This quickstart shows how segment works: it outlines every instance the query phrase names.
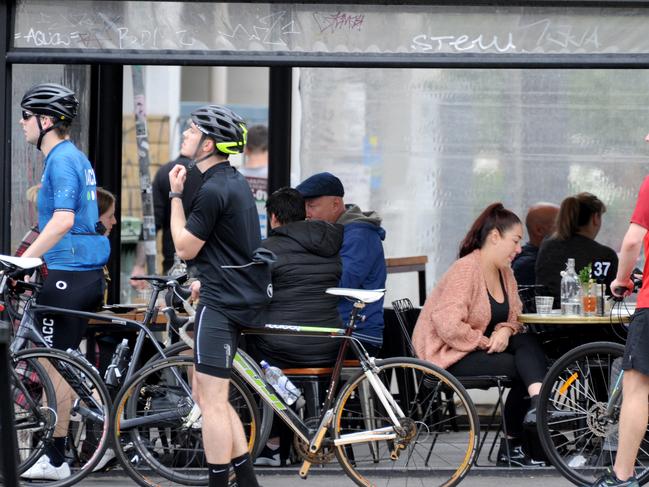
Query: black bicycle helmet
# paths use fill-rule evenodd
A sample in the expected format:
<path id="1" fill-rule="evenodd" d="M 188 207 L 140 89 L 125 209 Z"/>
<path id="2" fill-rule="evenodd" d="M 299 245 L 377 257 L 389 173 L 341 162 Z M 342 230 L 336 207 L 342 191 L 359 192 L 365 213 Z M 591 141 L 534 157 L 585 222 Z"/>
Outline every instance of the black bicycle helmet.
<path id="1" fill-rule="evenodd" d="M 73 91 L 61 85 L 49 83 L 32 86 L 25 94 L 21 102 L 22 108 L 36 114 L 51 116 L 61 122 L 66 121 L 72 121 L 77 114 L 77 109 L 79 103 Z"/>
<path id="2" fill-rule="evenodd" d="M 215 141 L 217 151 L 226 155 L 233 154 L 237 154 L 243 152 L 247 137 L 247 129 L 244 120 L 238 115 L 231 110 L 225 107 L 216 105 L 207 105 L 199 108 L 191 113 L 191 120 L 204 135 L 210 137 Z"/>

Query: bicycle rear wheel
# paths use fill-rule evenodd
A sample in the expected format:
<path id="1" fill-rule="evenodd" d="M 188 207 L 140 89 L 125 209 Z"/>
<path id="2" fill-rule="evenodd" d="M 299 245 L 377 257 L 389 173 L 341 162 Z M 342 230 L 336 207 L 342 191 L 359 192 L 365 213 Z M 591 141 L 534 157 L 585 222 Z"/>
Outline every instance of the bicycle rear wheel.
<path id="1" fill-rule="evenodd" d="M 271 431 L 274 415 L 273 409 L 266 402 L 262 401 L 258 394 L 253 390 L 242 380 L 237 380 L 237 388 L 245 388 L 249 394 L 254 398 L 254 403 L 257 405 L 259 418 L 257 439 L 250 455 L 255 458 L 259 455 L 265 446 Z M 165 357 L 163 357 L 158 353 L 153 356 L 145 365 L 149 365 L 153 363 L 166 357 L 172 357 L 180 355 L 189 357 L 193 357 L 193 351 L 188 345 L 181 341 L 164 348 Z M 236 353 L 248 357 L 248 362 L 256 365 L 255 361 L 240 349 Z M 233 367 L 232 375 L 238 377 L 239 372 Z M 257 372 L 260 376 L 264 376 L 261 370 L 257 365 Z"/>
<path id="2" fill-rule="evenodd" d="M 463 386 L 449 373 L 425 361 L 409 358 L 396 358 L 377 362 L 379 380 L 386 386 L 405 414 L 395 439 L 369 440 L 336 446 L 335 450 L 339 463 L 356 484 L 363 486 L 375 486 L 430 485 L 453 486 L 458 484 L 468 472 L 474 462 L 479 436 L 479 420 L 474 405 Z M 338 396 L 332 428 L 334 440 L 343 440 L 345 435 L 384 428 L 393 432 L 393 424 L 367 377 L 361 372 L 347 382 Z"/>
<path id="3" fill-rule="evenodd" d="M 560 358 L 551 368 L 545 378 L 540 392 L 537 413 L 537 428 L 542 445 L 550 461 L 565 478 L 578 485 L 590 485 L 614 462 L 617 448 L 620 404 L 616 405 L 611 419 L 604 416 L 609 398 L 621 370 L 621 362 L 624 351 L 623 345 L 609 342 L 595 342 L 577 347 Z M 641 484 L 649 480 L 649 430 L 641 442 L 639 454 L 635 467 L 635 474 Z"/>
<path id="4" fill-rule="evenodd" d="M 57 405 L 53 386 L 43 366 L 35 358 L 26 358 L 20 359 L 12 358 L 10 377 L 10 392 L 14 410 L 16 436 L 18 451 L 18 472 L 22 473 L 33 465 L 42 454 L 45 446 L 51 442 L 57 418 L 56 411 Z"/>
<path id="5" fill-rule="evenodd" d="M 115 402 L 113 436 L 118 458 L 129 476 L 140 485 L 145 487 L 178 485 L 208 485 L 207 464 L 203 447 L 201 429 L 202 419 L 199 415 L 192 418 L 193 401 L 190 387 L 193 370 L 193 357 L 178 356 L 164 359 L 149 365 L 134 376 L 121 390 Z M 230 385 L 230 402 L 241 418 L 251 450 L 256 441 L 259 420 L 256 403 L 238 376 L 233 374 Z"/>
<path id="6" fill-rule="evenodd" d="M 60 350 L 45 348 L 37 348 L 20 351 L 14 355 L 14 364 L 24 360 L 39 362 L 48 373 L 54 390 L 57 416 L 56 424 L 60 427 L 61 422 L 69 419 L 67 430 L 66 462 L 70 465 L 71 476 L 56 481 L 46 480 L 23 480 L 23 485 L 32 486 L 65 487 L 76 484 L 91 473 L 104 454 L 107 446 L 111 404 L 109 394 L 104 384 L 92 366 L 85 360 Z M 67 395 L 71 395 L 71 402 L 62 402 L 62 398 Z"/>

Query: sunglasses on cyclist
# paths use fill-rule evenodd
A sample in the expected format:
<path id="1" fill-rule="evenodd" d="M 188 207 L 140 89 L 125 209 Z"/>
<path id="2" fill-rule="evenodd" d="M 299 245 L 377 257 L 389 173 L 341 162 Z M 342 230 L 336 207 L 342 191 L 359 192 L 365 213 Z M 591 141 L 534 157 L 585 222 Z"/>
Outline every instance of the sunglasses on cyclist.
<path id="1" fill-rule="evenodd" d="M 36 114 L 26 110 L 22 110 L 22 120 L 26 121 L 28 120 Z"/>

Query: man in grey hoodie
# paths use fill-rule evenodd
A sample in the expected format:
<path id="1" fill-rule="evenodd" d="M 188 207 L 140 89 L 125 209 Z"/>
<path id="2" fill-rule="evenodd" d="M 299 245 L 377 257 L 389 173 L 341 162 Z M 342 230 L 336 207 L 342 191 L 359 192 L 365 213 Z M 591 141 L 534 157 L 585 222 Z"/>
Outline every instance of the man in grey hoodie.
<path id="1" fill-rule="evenodd" d="M 295 188 L 304 197 L 307 220 L 321 220 L 344 225 L 344 234 L 341 255 L 343 266 L 343 272 L 340 282 L 340 287 L 360 289 L 381 289 L 385 288 L 386 268 L 382 242 L 385 238 L 385 231 L 381 226 L 381 217 L 375 212 L 363 212 L 358 206 L 351 204 L 345 205 L 343 200 L 344 188 L 340 180 L 331 173 L 325 172 L 312 175 Z M 376 355 L 382 346 L 384 322 L 383 317 L 383 299 L 365 307 L 365 321 L 357 325 L 354 335 L 360 340 L 371 355 Z M 353 305 L 350 301 L 344 299 L 339 301 L 338 310 L 344 322 L 348 320 Z"/>

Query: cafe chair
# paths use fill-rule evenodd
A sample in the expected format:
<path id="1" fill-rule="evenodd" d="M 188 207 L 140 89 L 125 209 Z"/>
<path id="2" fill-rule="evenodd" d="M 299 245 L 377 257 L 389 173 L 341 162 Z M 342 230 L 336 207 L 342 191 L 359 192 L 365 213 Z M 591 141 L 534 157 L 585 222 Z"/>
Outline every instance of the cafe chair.
<path id="1" fill-rule="evenodd" d="M 536 288 L 543 287 L 542 285 L 526 285 L 518 284 L 518 294 L 523 306 L 523 313 L 536 313 L 535 297 L 538 293 Z"/>
<path id="2" fill-rule="evenodd" d="M 507 433 L 505 424 L 502 417 L 504 409 L 504 395 L 507 389 L 511 387 L 512 383 L 510 377 L 497 375 L 476 375 L 474 376 L 455 376 L 466 389 L 480 389 L 485 390 L 493 388 L 497 389 L 497 399 L 490 413 L 486 428 L 480 428 L 484 433 L 480 441 L 475 458 L 474 464 L 481 467 L 478 463 L 482 449 L 491 431 L 495 429 L 495 433 L 488 454 L 488 461 L 495 461 L 491 458 L 501 433 L 506 437 Z M 404 347 L 412 357 L 416 357 L 411 335 L 418 312 L 408 298 L 392 301 L 392 306 L 398 322 Z M 449 411 L 449 414 L 455 415 L 455 411 Z"/>

